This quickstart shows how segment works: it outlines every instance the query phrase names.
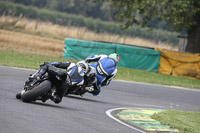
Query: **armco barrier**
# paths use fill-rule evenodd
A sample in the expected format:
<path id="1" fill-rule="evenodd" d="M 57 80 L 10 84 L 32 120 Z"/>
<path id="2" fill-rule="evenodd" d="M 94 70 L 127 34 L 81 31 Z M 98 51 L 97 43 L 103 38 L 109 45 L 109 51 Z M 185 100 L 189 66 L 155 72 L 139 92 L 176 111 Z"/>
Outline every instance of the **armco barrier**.
<path id="1" fill-rule="evenodd" d="M 65 41 L 64 51 L 63 56 L 64 58 L 80 60 L 84 59 L 89 56 L 97 54 L 105 54 L 109 55 L 111 53 L 116 53 L 119 55 L 120 59 L 118 66 L 126 67 L 131 68 L 145 70 L 155 72 L 157 72 L 159 61 L 160 55 L 160 51 L 155 51 L 150 49 L 137 47 L 128 45 L 117 44 L 88 41 L 73 39 L 66 38 Z"/>

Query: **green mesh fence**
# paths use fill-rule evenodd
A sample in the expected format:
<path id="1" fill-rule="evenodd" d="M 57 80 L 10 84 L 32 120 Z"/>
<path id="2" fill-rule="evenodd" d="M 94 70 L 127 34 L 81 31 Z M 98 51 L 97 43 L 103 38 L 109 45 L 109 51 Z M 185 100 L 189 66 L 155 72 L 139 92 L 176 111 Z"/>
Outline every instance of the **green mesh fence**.
<path id="1" fill-rule="evenodd" d="M 118 44 L 108 43 L 97 42 L 72 39 L 67 38 L 66 40 L 65 38 L 65 43 L 63 57 L 69 59 L 83 60 L 84 59 L 89 56 L 99 54 L 104 54 L 108 55 L 112 53 L 116 53 L 119 55 L 120 59 L 118 66 L 126 67 L 131 68 L 145 70 L 155 72 L 157 72 L 160 56 L 160 51 L 155 51 L 151 49 L 138 47 L 135 46 Z"/>

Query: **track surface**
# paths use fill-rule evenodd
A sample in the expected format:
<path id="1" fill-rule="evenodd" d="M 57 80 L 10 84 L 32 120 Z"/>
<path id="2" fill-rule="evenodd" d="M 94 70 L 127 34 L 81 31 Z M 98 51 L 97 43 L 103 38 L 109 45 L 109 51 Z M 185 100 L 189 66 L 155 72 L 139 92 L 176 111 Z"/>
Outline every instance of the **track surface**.
<path id="1" fill-rule="evenodd" d="M 126 82 L 114 81 L 108 86 L 103 88 L 101 94 L 98 96 L 94 96 L 87 94 L 82 97 L 76 96 L 63 98 L 62 104 L 55 104 L 50 101 L 43 103 L 39 101 L 31 103 L 25 103 L 15 98 L 15 94 L 19 91 L 23 84 L 29 74 L 34 72 L 33 70 L 29 70 L 6 67 L 0 66 L 0 133 L 67 133 L 65 132 L 74 133 L 137 133 L 137 131 L 120 124 L 107 116 L 105 112 L 110 109 L 123 107 L 138 108 L 172 109 L 190 111 L 200 111 L 200 91 L 174 88 L 170 87 Z"/>

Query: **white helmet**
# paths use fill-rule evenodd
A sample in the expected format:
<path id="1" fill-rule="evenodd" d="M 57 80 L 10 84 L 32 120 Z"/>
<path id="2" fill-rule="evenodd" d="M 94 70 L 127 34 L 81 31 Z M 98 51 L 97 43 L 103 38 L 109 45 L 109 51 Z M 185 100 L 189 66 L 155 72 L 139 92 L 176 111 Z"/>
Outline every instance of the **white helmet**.
<path id="1" fill-rule="evenodd" d="M 89 69 L 89 65 L 83 60 L 81 61 L 79 61 L 76 65 L 80 67 L 81 67 L 84 72 L 84 73 L 88 73 Z"/>

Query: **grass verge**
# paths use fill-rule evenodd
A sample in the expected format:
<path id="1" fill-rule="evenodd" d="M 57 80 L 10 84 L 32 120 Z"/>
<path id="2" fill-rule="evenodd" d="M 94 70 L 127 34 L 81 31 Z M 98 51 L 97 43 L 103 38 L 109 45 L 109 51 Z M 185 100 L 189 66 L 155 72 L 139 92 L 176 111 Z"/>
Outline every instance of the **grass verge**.
<path id="1" fill-rule="evenodd" d="M 167 125 L 171 127 L 172 128 L 177 129 L 181 132 L 186 133 L 199 133 L 200 129 L 200 111 L 198 112 L 189 112 L 173 110 L 167 110 L 153 115 L 152 118 L 157 120 L 161 122 L 161 124 Z"/>
<path id="2" fill-rule="evenodd" d="M 0 65 L 6 66 L 17 67 L 23 68 L 38 69 L 40 64 L 44 63 L 45 62 L 62 62 L 66 61 L 75 62 L 75 60 L 67 60 L 60 57 L 56 57 L 44 55 L 35 54 L 24 52 L 25 53 L 19 52 L 14 50 L 0 49 Z"/>
<path id="3" fill-rule="evenodd" d="M 130 81 L 142 82 L 149 83 L 165 85 L 176 86 L 184 87 L 189 88 L 200 89 L 200 81 L 195 79 L 185 78 L 181 77 L 177 77 L 166 75 L 160 74 L 144 71 L 139 70 L 131 69 L 120 67 L 118 67 L 118 71 L 117 75 L 115 79 Z M 33 54 L 26 52 L 20 52 L 15 50 L 1 49 L 0 50 L 0 65 L 7 66 L 19 67 L 26 68 L 34 69 L 38 69 L 40 64 L 41 64 L 48 61 L 51 62 L 56 62 L 54 61 L 61 62 L 67 61 L 76 62 L 76 60 L 72 60 L 64 59 L 61 57 L 48 56 L 46 55 Z"/>
<path id="4" fill-rule="evenodd" d="M 198 79 L 194 79 L 190 78 L 180 77 L 168 75 L 156 73 L 146 71 L 130 69 L 126 68 L 119 68 L 118 73 L 116 78 L 119 79 L 129 81 L 143 82 L 147 83 L 158 84 L 162 85 L 175 86 L 189 88 L 200 89 L 200 81 Z"/>

